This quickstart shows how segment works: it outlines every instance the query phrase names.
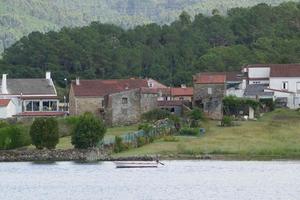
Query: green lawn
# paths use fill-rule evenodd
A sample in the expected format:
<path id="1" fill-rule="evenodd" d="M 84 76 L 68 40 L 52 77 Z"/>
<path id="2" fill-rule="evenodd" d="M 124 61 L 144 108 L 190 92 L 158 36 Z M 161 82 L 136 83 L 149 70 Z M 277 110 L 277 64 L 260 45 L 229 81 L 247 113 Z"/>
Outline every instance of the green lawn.
<path id="1" fill-rule="evenodd" d="M 106 134 L 105 133 L 105 138 L 112 138 L 119 135 L 125 134 L 131 132 L 137 131 L 138 129 L 138 125 L 133 125 L 129 126 L 125 126 L 119 127 L 108 128 Z M 59 149 L 68 149 L 73 148 L 73 145 L 71 143 L 71 137 L 69 136 L 65 137 L 60 138 L 59 143 L 56 148 Z"/>
<path id="2" fill-rule="evenodd" d="M 296 157 L 300 158 L 300 111 L 277 110 L 266 114 L 261 118 L 256 121 L 241 122 L 241 126 L 229 127 L 224 128 L 217 126 L 217 122 L 213 121 L 207 122 L 204 126 L 207 130 L 206 136 L 196 137 L 189 137 L 177 136 L 178 140 L 177 142 L 166 142 L 162 139 L 148 145 L 117 154 L 114 156 L 156 155 L 155 154 L 167 155 L 171 154 L 175 155 L 179 154 L 188 155 L 209 154 L 214 155 L 231 155 L 239 157 L 255 157 L 259 156 L 284 157 Z"/>

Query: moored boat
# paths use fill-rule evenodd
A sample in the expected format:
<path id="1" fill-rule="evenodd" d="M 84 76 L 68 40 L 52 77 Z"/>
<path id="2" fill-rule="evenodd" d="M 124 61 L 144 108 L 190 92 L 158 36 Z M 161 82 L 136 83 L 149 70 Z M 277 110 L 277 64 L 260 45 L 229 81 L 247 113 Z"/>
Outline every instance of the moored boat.
<path id="1" fill-rule="evenodd" d="M 157 168 L 159 163 L 160 162 L 154 161 L 117 161 L 116 163 L 115 161 L 116 167 L 117 168 Z"/>

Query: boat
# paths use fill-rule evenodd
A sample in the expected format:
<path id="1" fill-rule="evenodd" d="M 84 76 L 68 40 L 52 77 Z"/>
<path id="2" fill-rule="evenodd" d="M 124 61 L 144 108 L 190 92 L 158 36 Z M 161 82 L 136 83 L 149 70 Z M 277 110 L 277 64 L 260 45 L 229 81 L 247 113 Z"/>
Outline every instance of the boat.
<path id="1" fill-rule="evenodd" d="M 117 161 L 116 163 L 115 161 L 116 167 L 117 168 L 157 168 L 160 163 L 161 162 L 155 161 Z"/>

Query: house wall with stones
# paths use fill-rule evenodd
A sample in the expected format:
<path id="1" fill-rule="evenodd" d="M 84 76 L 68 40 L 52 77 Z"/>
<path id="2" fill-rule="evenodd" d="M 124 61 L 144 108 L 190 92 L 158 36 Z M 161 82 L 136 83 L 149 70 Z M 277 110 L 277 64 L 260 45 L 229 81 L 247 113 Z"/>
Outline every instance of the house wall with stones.
<path id="1" fill-rule="evenodd" d="M 75 96 L 72 88 L 70 89 L 69 98 L 69 111 L 70 115 L 80 115 L 86 112 L 90 112 L 96 115 L 96 116 L 100 116 L 101 112 L 101 111 L 103 108 L 103 103 L 104 97 L 77 97 Z"/>
<path id="2" fill-rule="evenodd" d="M 194 84 L 194 106 L 200 107 L 209 118 L 216 119 L 221 119 L 223 116 L 223 110 L 222 101 L 225 95 L 225 84 Z"/>
<path id="3" fill-rule="evenodd" d="M 112 94 L 106 96 L 104 101 L 105 107 L 105 122 L 110 126 L 115 126 L 133 124 L 139 122 L 142 114 L 157 107 L 157 94 L 146 94 L 142 93 L 140 89 L 135 89 Z"/>

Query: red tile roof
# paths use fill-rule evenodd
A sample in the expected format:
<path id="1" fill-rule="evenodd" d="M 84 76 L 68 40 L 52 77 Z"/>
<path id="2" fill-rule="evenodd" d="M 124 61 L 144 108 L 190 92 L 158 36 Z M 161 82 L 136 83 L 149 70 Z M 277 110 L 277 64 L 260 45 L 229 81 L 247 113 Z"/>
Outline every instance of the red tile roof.
<path id="1" fill-rule="evenodd" d="M 230 81 L 234 82 L 238 81 L 242 81 L 242 79 L 240 75 L 238 74 L 242 74 L 239 72 L 205 72 L 197 74 L 194 78 L 194 81 L 195 83 L 208 84 L 225 83 L 225 81 Z"/>
<path id="2" fill-rule="evenodd" d="M 300 77 L 300 64 L 280 64 L 274 65 L 274 64 L 269 66 L 271 67 L 270 77 Z"/>
<path id="3" fill-rule="evenodd" d="M 11 99 L 0 99 L 0 107 L 5 107 L 9 104 L 10 100 Z"/>
<path id="4" fill-rule="evenodd" d="M 189 87 L 185 88 L 171 88 L 171 96 L 193 96 L 193 88 Z"/>
<path id="5" fill-rule="evenodd" d="M 142 88 L 143 87 L 148 87 L 148 83 L 147 80 L 143 79 L 121 79 L 119 80 L 80 80 L 80 84 L 76 85 L 75 81 L 72 81 L 72 86 L 74 91 L 74 95 L 77 96 L 104 96 L 108 94 L 113 93 L 119 92 L 130 89 Z"/>
<path id="6" fill-rule="evenodd" d="M 225 83 L 226 79 L 226 75 L 216 74 L 211 74 L 201 73 L 197 75 L 194 81 L 195 83 L 200 84 L 221 84 Z"/>

